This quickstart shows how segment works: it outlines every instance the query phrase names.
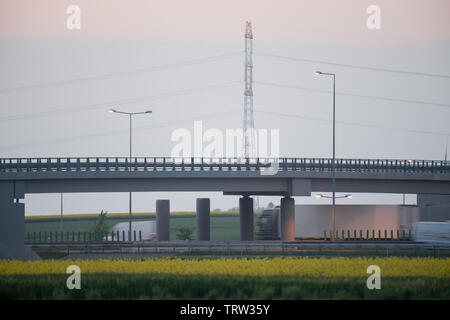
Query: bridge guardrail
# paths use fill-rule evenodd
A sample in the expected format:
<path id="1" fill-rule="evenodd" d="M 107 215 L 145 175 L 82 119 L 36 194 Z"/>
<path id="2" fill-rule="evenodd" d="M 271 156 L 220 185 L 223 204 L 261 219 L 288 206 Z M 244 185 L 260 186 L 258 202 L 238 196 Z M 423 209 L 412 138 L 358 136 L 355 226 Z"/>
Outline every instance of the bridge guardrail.
<path id="1" fill-rule="evenodd" d="M 417 256 L 448 257 L 450 253 L 450 246 L 445 244 L 430 243 L 377 241 L 371 242 L 279 242 L 235 242 L 229 241 L 219 242 L 173 241 L 133 242 L 116 242 L 92 242 L 78 243 L 74 242 L 56 243 L 29 243 L 30 247 L 41 252 L 54 254 L 59 252 L 65 255 L 76 254 L 96 254 L 103 253 L 110 254 L 129 253 L 136 254 L 179 253 L 192 255 L 206 253 L 224 255 L 246 254 L 269 253 L 286 255 L 325 256 L 356 256 L 361 255 L 368 256 Z"/>
<path id="2" fill-rule="evenodd" d="M 79 172 L 102 171 L 232 171 L 258 171 L 276 164 L 279 171 L 321 171 L 330 172 L 332 168 L 332 159 L 328 158 L 207 158 L 179 158 L 157 157 L 135 157 L 131 158 L 125 157 L 79 157 L 75 158 L 0 158 L 0 173 L 37 172 Z M 335 172 L 388 172 L 411 173 L 429 173 L 450 174 L 450 162 L 435 160 L 406 160 L 384 159 L 335 159 Z"/>

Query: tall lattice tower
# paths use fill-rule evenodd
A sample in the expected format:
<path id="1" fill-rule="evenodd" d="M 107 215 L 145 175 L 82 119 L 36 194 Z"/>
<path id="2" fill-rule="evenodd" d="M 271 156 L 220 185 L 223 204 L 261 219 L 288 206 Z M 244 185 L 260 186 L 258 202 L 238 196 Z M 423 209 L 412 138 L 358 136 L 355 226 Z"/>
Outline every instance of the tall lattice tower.
<path id="1" fill-rule="evenodd" d="M 243 144 L 243 154 L 245 158 L 252 157 L 256 157 L 256 150 L 254 126 L 253 104 L 252 75 L 253 65 L 252 61 L 253 49 L 253 39 L 252 26 L 251 22 L 246 21 L 245 42 L 245 79 L 244 102 L 243 133 L 244 131 Z"/>
<path id="2" fill-rule="evenodd" d="M 245 78 L 244 101 L 243 131 L 244 134 L 243 139 L 243 154 L 245 158 L 257 157 L 256 134 L 254 128 L 253 95 L 252 85 L 253 81 L 253 64 L 252 60 L 253 50 L 253 41 L 252 24 L 248 20 L 246 23 L 245 40 Z M 259 201 L 258 197 L 254 197 L 254 201 L 253 203 L 255 212 L 259 207 Z"/>

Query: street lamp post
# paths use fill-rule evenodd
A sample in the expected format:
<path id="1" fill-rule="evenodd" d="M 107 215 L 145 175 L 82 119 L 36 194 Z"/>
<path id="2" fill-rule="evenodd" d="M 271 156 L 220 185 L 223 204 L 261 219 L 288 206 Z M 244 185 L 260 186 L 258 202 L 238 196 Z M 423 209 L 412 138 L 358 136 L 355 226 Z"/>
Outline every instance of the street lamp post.
<path id="1" fill-rule="evenodd" d="M 63 193 L 60 193 L 60 232 L 63 232 Z"/>
<path id="2" fill-rule="evenodd" d="M 132 151 L 132 117 L 135 115 L 147 114 L 151 114 L 153 112 L 149 110 L 142 112 L 135 112 L 133 113 L 120 111 L 113 109 L 109 109 L 110 114 L 111 113 L 115 113 L 124 114 L 129 116 L 129 165 L 128 170 L 131 171 Z M 132 227 L 132 193 L 130 190 L 129 195 L 129 225 L 128 240 L 131 241 Z"/>
<path id="3" fill-rule="evenodd" d="M 319 71 L 316 71 L 315 74 L 318 75 L 323 75 L 332 76 L 333 78 L 333 148 L 332 169 L 332 231 L 333 229 L 332 239 L 334 242 L 335 234 L 335 198 L 336 200 L 335 193 L 335 127 L 336 123 L 335 114 L 335 74 L 333 73 L 327 73 Z"/>

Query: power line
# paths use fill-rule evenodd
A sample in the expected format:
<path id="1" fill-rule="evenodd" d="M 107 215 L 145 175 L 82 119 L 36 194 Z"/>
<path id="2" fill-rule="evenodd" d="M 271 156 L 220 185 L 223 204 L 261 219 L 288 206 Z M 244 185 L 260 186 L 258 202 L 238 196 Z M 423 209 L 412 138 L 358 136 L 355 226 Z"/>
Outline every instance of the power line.
<path id="1" fill-rule="evenodd" d="M 167 70 L 167 69 L 184 67 L 192 65 L 207 63 L 232 58 L 237 56 L 243 52 L 239 51 L 240 52 L 235 52 L 219 55 L 203 58 L 188 60 L 180 62 L 156 66 L 112 73 L 94 76 L 83 77 L 44 83 L 19 86 L 10 88 L 6 88 L 0 89 L 0 94 L 4 93 L 21 91 L 39 89 L 47 87 L 51 87 L 99 80 L 103 80 L 116 77 L 137 75 L 138 74 L 151 73 L 151 72 Z"/>
<path id="2" fill-rule="evenodd" d="M 118 129 L 104 132 L 77 136 L 66 138 L 60 138 L 34 143 L 29 143 L 18 145 L 13 145 L 2 147 L 2 150 L 10 150 L 41 146 L 56 144 L 73 142 L 82 140 L 99 138 L 111 135 L 115 135 L 128 132 L 128 129 Z M 135 130 L 149 130 L 157 128 L 169 127 L 180 123 L 198 120 L 199 119 L 204 119 L 220 117 L 232 114 L 238 115 L 241 110 L 242 109 L 238 108 L 221 112 L 204 115 L 200 115 L 184 119 L 136 127 Z M 442 132 L 415 130 L 376 125 L 364 124 L 345 121 L 337 121 L 337 123 L 352 126 L 377 129 L 389 130 L 401 132 L 405 132 L 419 134 L 423 134 L 443 136 L 450 136 L 450 133 Z M 291 114 L 259 110 L 254 110 L 255 112 L 268 115 L 302 119 L 306 120 L 330 123 L 330 119 L 319 118 L 315 117 L 304 116 L 296 114 Z"/>
<path id="3" fill-rule="evenodd" d="M 187 89 L 147 96 L 133 98 L 113 101 L 80 106 L 68 107 L 60 109 L 39 112 L 29 113 L 0 117 L 0 122 L 38 118 L 70 113 L 83 112 L 108 107 L 115 105 L 131 104 L 134 103 L 164 99 L 180 96 L 210 91 L 239 85 L 243 81 L 235 81 L 225 83 L 205 86 L 196 88 Z M 381 97 L 357 94 L 350 93 L 338 92 L 338 95 L 348 96 L 372 99 L 406 103 L 411 103 L 438 106 L 439 107 L 450 107 L 450 104 L 445 104 L 413 100 Z M 262 85 L 279 87 L 288 89 L 292 89 L 315 92 L 325 93 L 329 94 L 331 91 L 281 84 L 274 83 L 270 82 L 254 81 L 254 83 Z"/>
<path id="4" fill-rule="evenodd" d="M 130 104 L 133 103 L 157 100 L 198 93 L 230 87 L 236 86 L 242 83 L 242 81 L 234 81 L 225 83 L 205 86 L 196 88 L 181 90 L 153 95 L 133 98 L 108 102 L 92 104 L 81 106 L 68 107 L 59 109 L 39 112 L 21 114 L 8 116 L 0 117 L 0 122 L 28 119 L 51 116 L 71 113 L 88 111 L 118 105 Z"/>
<path id="5" fill-rule="evenodd" d="M 356 65 L 340 63 L 326 61 L 287 56 L 256 52 L 253 54 L 257 55 L 267 57 L 283 59 L 287 60 L 304 62 L 322 64 L 331 65 L 340 67 L 344 67 L 356 69 L 367 70 L 381 72 L 397 73 L 402 74 L 418 76 L 434 77 L 437 78 L 450 79 L 450 75 L 430 73 L 417 72 L 402 70 L 391 69 L 385 68 Z"/>
<path id="6" fill-rule="evenodd" d="M 393 127 L 376 125 L 356 123 L 357 122 L 340 121 L 336 121 L 336 123 L 352 126 L 372 128 L 377 129 L 381 129 L 413 133 L 420 134 L 424 134 L 444 136 L 450 136 L 450 133 L 443 132 L 427 131 L 409 129 L 401 128 L 397 128 Z M 260 110 L 255 110 L 255 112 L 263 114 L 279 116 L 293 118 L 298 118 L 306 120 L 315 121 L 326 122 L 328 123 L 333 121 L 328 119 L 304 116 L 294 114 L 290 114 L 275 112 Z"/>
<path id="7" fill-rule="evenodd" d="M 450 104 L 447 104 L 431 102 L 415 100 L 404 99 L 396 98 L 383 97 L 367 95 L 358 94 L 342 92 L 335 93 L 338 95 L 355 97 L 371 99 L 376 100 L 380 100 L 396 102 L 405 103 L 411 103 L 418 104 L 435 106 L 440 107 L 446 107 L 446 108 L 450 107 Z M 332 93 L 331 91 L 319 89 L 316 89 L 304 87 L 280 84 L 269 82 L 254 81 L 254 83 L 269 86 L 274 86 L 289 89 L 293 89 L 307 91 L 325 93 Z"/>
<path id="8" fill-rule="evenodd" d="M 13 145 L 2 147 L 2 151 L 7 150 L 21 149 L 25 148 L 57 144 L 79 141 L 89 139 L 94 139 L 112 135 L 115 135 L 129 132 L 129 129 L 118 129 L 114 130 L 111 130 L 99 133 L 88 134 L 75 136 L 66 138 L 60 138 L 34 143 L 29 143 L 17 145 Z M 231 114 L 239 114 L 236 112 L 241 111 L 241 107 L 220 112 L 212 113 L 204 115 L 199 115 L 187 118 L 180 120 L 169 121 L 153 124 L 148 125 L 138 126 L 134 128 L 135 131 L 150 130 L 154 129 L 159 128 L 169 127 L 181 123 L 193 121 L 201 119 L 207 119 L 221 117 Z"/>

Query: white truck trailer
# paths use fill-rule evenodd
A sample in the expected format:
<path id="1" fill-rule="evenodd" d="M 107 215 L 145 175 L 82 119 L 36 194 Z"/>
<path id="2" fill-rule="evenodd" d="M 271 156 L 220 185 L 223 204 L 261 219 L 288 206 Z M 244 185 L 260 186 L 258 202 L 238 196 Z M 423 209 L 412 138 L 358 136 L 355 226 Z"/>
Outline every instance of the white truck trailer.
<path id="1" fill-rule="evenodd" d="M 422 221 L 415 224 L 413 237 L 416 242 L 433 243 L 442 244 L 446 244 L 450 245 L 450 221 L 442 222 L 429 222 Z"/>
<path id="2" fill-rule="evenodd" d="M 132 232 L 136 231 L 136 236 L 139 240 L 139 230 L 141 233 L 141 239 L 144 241 L 151 241 L 156 240 L 156 221 L 152 220 L 153 221 L 132 221 Z M 128 238 L 129 222 L 122 222 L 115 224 L 112 230 L 115 234 L 118 232 L 121 239 L 123 234 L 125 234 L 125 237 Z M 111 234 L 108 237 L 109 241 L 111 238 Z"/>
<path id="3" fill-rule="evenodd" d="M 343 230 L 346 236 L 349 230 L 352 237 L 356 230 L 358 237 L 361 230 L 365 238 L 368 229 L 372 236 L 372 229 L 377 237 L 379 229 L 383 237 L 385 229 L 389 236 L 392 229 L 395 237 L 398 229 L 402 235 L 404 230 L 407 235 L 414 228 L 414 224 L 419 220 L 419 207 L 410 205 L 406 206 L 396 205 L 336 205 L 335 216 L 335 226 L 340 238 Z M 295 205 L 295 239 L 311 239 L 324 237 L 324 231 L 329 233 L 332 228 L 331 223 L 331 205 Z M 257 222 L 257 239 L 280 239 L 280 222 L 279 207 L 275 207 L 274 209 L 266 210 L 261 214 Z"/>

